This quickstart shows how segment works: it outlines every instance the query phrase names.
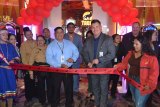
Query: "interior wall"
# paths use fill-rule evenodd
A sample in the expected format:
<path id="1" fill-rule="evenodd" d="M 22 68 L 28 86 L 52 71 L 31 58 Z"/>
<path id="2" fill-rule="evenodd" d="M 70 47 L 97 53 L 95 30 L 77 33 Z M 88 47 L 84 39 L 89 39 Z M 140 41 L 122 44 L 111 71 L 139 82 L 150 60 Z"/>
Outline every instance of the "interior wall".
<path id="1" fill-rule="evenodd" d="M 51 11 L 51 13 L 49 17 L 45 19 L 44 18 L 43 24 L 43 28 L 47 27 L 48 28 L 49 28 L 51 33 L 51 37 L 54 38 L 54 28 L 60 26 L 62 26 L 62 11 L 61 7 L 62 9 L 61 5 L 61 3 L 58 7 L 54 7 Z"/>
<path id="2" fill-rule="evenodd" d="M 102 10 L 100 6 L 98 6 L 94 1 L 93 6 L 93 19 L 97 19 L 101 21 L 102 27 L 103 34 L 104 33 L 111 35 L 115 33 L 116 33 L 116 27 L 115 23 L 113 23 L 111 18 L 107 13 Z"/>

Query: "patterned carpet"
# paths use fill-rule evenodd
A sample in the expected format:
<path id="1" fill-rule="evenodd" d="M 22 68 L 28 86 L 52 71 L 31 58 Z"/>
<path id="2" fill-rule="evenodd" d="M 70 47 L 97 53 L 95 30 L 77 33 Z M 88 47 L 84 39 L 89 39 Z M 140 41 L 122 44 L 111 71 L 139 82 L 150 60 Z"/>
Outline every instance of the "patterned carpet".
<path id="1" fill-rule="evenodd" d="M 88 84 L 87 79 L 86 77 L 81 77 L 80 85 L 80 89 L 79 89 L 81 94 L 77 95 L 74 95 L 74 107 L 92 107 L 94 106 L 94 102 L 90 98 L 86 98 L 87 92 L 87 88 Z M 17 82 L 17 91 L 18 89 L 17 98 L 15 100 L 14 107 L 50 107 L 50 105 L 42 106 L 35 97 L 32 102 L 29 103 L 29 104 L 25 102 L 25 98 L 24 94 L 25 96 L 24 89 L 24 83 L 22 79 L 19 79 Z M 108 107 L 134 107 L 134 104 L 131 99 L 129 99 L 127 100 L 122 97 L 123 94 L 121 93 L 117 93 L 117 97 L 114 99 L 110 97 L 110 95 L 108 96 L 109 100 L 108 103 Z M 61 94 L 61 98 L 59 107 L 66 107 L 64 106 L 65 102 L 65 98 L 64 94 Z M 148 107 L 160 107 L 160 104 L 155 103 L 154 104 L 152 100 L 152 104 L 148 105 Z M 119 87 L 121 87 L 120 84 Z M 63 90 L 62 91 L 63 93 Z"/>

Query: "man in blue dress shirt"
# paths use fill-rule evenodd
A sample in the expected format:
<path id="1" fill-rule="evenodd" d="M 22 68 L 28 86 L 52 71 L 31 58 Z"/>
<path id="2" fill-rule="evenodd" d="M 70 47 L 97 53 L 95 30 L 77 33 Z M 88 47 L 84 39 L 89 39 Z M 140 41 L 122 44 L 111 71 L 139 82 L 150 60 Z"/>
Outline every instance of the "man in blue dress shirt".
<path id="1" fill-rule="evenodd" d="M 50 43 L 47 48 L 46 53 L 46 60 L 48 64 L 52 67 L 59 68 L 71 68 L 74 62 L 76 62 L 77 58 L 79 57 L 79 53 L 77 47 L 71 42 L 62 38 L 64 38 L 64 32 L 62 28 L 60 27 L 56 27 L 54 31 L 55 31 L 55 40 Z M 60 91 L 61 83 L 63 80 L 65 91 L 66 100 L 65 107 L 73 107 L 73 75 L 71 74 L 53 73 L 52 74 L 52 88 L 53 86 L 52 100 L 51 107 L 57 107 L 59 105 L 60 97 Z"/>
<path id="2" fill-rule="evenodd" d="M 82 41 L 82 37 L 73 31 L 75 31 L 75 24 L 71 22 L 67 24 L 67 29 L 68 33 L 65 34 L 64 38 L 71 41 L 72 42 L 73 42 L 78 49 L 79 53 L 81 53 L 82 48 L 83 46 Z M 78 74 L 74 74 L 76 75 L 73 75 L 73 89 L 75 95 L 76 93 L 76 96 L 79 92 L 79 82 L 80 76 Z M 79 57 L 77 61 L 72 65 L 72 68 L 80 68 L 80 65 L 82 61 L 81 56 L 80 54 L 79 56 Z"/>

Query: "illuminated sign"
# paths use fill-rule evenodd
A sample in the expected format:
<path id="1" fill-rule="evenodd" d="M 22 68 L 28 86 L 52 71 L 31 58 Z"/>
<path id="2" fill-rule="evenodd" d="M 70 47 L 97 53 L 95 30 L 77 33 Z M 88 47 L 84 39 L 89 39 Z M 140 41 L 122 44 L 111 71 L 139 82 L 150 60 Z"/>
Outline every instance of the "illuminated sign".
<path id="1" fill-rule="evenodd" d="M 12 22 L 13 20 L 14 19 L 9 16 L 0 16 L 0 22 Z"/>
<path id="2" fill-rule="evenodd" d="M 92 12 L 90 11 L 88 11 L 84 13 L 83 16 L 82 25 L 85 26 L 90 26 L 91 24 L 92 16 Z"/>

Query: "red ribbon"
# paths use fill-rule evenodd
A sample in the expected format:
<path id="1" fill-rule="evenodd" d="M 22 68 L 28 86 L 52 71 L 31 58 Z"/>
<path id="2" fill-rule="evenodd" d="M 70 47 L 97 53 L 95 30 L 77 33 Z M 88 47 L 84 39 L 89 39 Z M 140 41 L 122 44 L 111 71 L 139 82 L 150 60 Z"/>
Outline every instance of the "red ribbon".
<path id="1" fill-rule="evenodd" d="M 119 72 L 114 68 L 86 68 L 74 69 L 58 68 L 51 67 L 41 66 L 23 65 L 25 64 L 11 64 L 9 65 L 13 68 L 12 69 L 18 70 L 16 69 L 25 70 L 35 71 L 48 72 L 52 72 L 63 73 L 78 74 L 114 74 L 119 75 L 123 77 L 131 84 L 140 90 L 144 87 L 142 86 L 138 83 L 132 79 L 130 78 L 126 75 L 121 72 Z"/>

